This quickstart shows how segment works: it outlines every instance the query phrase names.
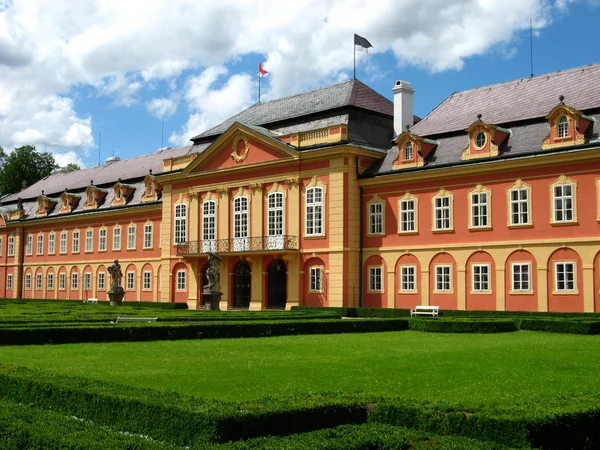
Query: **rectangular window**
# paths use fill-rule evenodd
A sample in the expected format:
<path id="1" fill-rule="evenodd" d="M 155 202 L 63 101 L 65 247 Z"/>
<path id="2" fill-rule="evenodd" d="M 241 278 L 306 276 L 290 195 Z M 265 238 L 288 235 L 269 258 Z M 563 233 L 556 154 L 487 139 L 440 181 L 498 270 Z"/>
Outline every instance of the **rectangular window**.
<path id="1" fill-rule="evenodd" d="M 64 273 L 60 273 L 62 274 L 59 274 L 59 289 L 61 290 L 65 290 L 66 288 L 66 276 Z"/>
<path id="2" fill-rule="evenodd" d="M 120 227 L 117 227 L 113 228 L 113 250 L 117 250 L 117 251 L 121 250 L 121 229 Z"/>
<path id="3" fill-rule="evenodd" d="M 135 273 L 133 272 L 127 272 L 127 289 L 128 291 L 132 291 L 135 290 Z"/>
<path id="4" fill-rule="evenodd" d="M 42 235 L 38 235 L 37 238 L 37 250 L 36 254 L 39 255 L 43 255 L 44 240 L 44 236 Z"/>
<path id="5" fill-rule="evenodd" d="M 148 249 L 152 248 L 153 244 L 152 236 L 153 228 L 152 224 L 146 224 L 144 227 L 144 249 Z"/>
<path id="6" fill-rule="evenodd" d="M 175 243 L 185 243 L 187 239 L 187 204 L 177 204 L 175 207 L 175 226 L 174 230 L 175 236 Z"/>
<path id="7" fill-rule="evenodd" d="M 307 236 L 316 236 L 324 234 L 323 219 L 323 189 L 319 187 L 314 187 L 306 190 L 306 225 L 305 230 Z"/>
<path id="8" fill-rule="evenodd" d="M 571 292 L 575 291 L 575 262 L 555 262 L 555 290 L 559 292 Z"/>
<path id="9" fill-rule="evenodd" d="M 78 283 L 79 279 L 78 277 L 78 273 L 72 273 L 72 278 L 71 289 L 73 290 L 77 290 L 78 288 Z"/>
<path id="10" fill-rule="evenodd" d="M 128 227 L 128 231 L 127 248 L 130 249 L 135 249 L 136 247 L 136 229 L 135 225 L 131 225 L 129 226 Z"/>
<path id="11" fill-rule="evenodd" d="M 31 288 L 31 274 L 26 274 L 25 279 L 25 289 L 30 290 Z"/>
<path id="12" fill-rule="evenodd" d="M 42 274 L 36 274 L 36 290 L 41 290 L 43 286 L 43 281 Z"/>
<path id="13" fill-rule="evenodd" d="M 472 287 L 474 292 L 488 292 L 490 289 L 489 276 L 490 278 L 490 266 L 477 264 L 478 265 L 472 265 Z"/>
<path id="14" fill-rule="evenodd" d="M 440 197 L 436 197 L 434 201 L 435 226 L 435 230 L 447 230 L 451 229 L 450 216 L 451 212 L 450 207 L 450 196 L 442 196 Z"/>
<path id="15" fill-rule="evenodd" d="M 400 284 L 401 288 L 400 290 L 404 292 L 411 291 L 416 291 L 416 266 L 401 266 L 401 277 Z"/>
<path id="16" fill-rule="evenodd" d="M 8 241 L 8 256 L 14 256 L 14 236 L 9 236 Z"/>
<path id="17" fill-rule="evenodd" d="M 146 270 L 143 274 L 143 289 L 146 290 L 151 290 L 152 285 L 151 282 L 151 272 L 147 271 Z"/>
<path id="18" fill-rule="evenodd" d="M 471 228 L 487 227 L 489 225 L 488 214 L 488 192 L 482 192 L 478 193 L 471 193 Z"/>
<path id="19" fill-rule="evenodd" d="M 451 273 L 452 267 L 447 265 L 439 266 L 435 266 L 436 281 L 435 290 L 438 292 L 450 292 L 452 287 L 451 280 Z"/>
<path id="20" fill-rule="evenodd" d="M 553 187 L 554 201 L 554 222 L 566 222 L 573 221 L 574 217 L 574 186 L 570 184 L 564 184 L 562 185 L 556 185 Z"/>
<path id="21" fill-rule="evenodd" d="M 50 255 L 54 255 L 55 253 L 55 235 L 56 234 L 52 233 L 50 235 L 49 233 L 48 244 L 48 254 Z"/>
<path id="22" fill-rule="evenodd" d="M 530 263 L 512 263 L 512 291 L 531 291 L 531 286 L 530 275 L 531 265 Z"/>
<path id="23" fill-rule="evenodd" d="M 63 254 L 67 252 L 67 232 L 62 232 L 60 236 L 60 253 Z"/>
<path id="24" fill-rule="evenodd" d="M 73 232 L 72 241 L 72 253 L 79 253 L 80 249 L 80 236 L 79 231 L 75 231 Z"/>
<path id="25" fill-rule="evenodd" d="M 380 265 L 376 267 L 369 267 L 369 292 L 383 292 L 382 275 L 383 269 Z"/>
<path id="26" fill-rule="evenodd" d="M 26 238 L 26 255 L 32 255 L 32 249 L 33 237 L 32 235 L 28 235 Z"/>
<path id="27" fill-rule="evenodd" d="M 510 192 L 510 221 L 511 225 L 521 225 L 530 223 L 529 210 L 529 189 L 512 189 Z"/>
<path id="28" fill-rule="evenodd" d="M 92 287 L 92 274 L 90 273 L 84 273 L 84 290 L 89 291 L 91 291 Z"/>
<path id="29" fill-rule="evenodd" d="M 180 291 L 185 291 L 186 289 L 186 272 L 184 271 L 178 271 L 177 274 L 177 290 Z"/>
<path id="30" fill-rule="evenodd" d="M 369 203 L 369 234 L 383 234 L 383 210 L 384 204 L 380 202 L 376 203 Z"/>
<path id="31" fill-rule="evenodd" d="M 92 252 L 93 250 L 93 231 L 92 229 L 88 229 L 87 231 L 86 229 L 86 246 L 85 251 L 88 252 Z"/>
<path id="32" fill-rule="evenodd" d="M 99 251 L 106 251 L 107 247 L 107 230 L 105 229 L 100 229 L 99 232 Z"/>
<path id="33" fill-rule="evenodd" d="M 310 281 L 309 291 L 314 292 L 323 292 L 323 275 L 322 277 L 323 272 L 321 267 L 311 267 L 309 271 Z"/>
<path id="34" fill-rule="evenodd" d="M 7 288 L 8 290 L 12 290 L 13 284 L 13 276 L 12 274 L 8 274 L 7 277 Z"/>
<path id="35" fill-rule="evenodd" d="M 416 231 L 416 200 L 402 200 L 400 203 L 400 232 L 411 232 Z"/>
<path id="36" fill-rule="evenodd" d="M 234 251 L 241 251 L 248 250 L 249 245 L 248 236 L 248 197 L 238 197 L 234 199 Z"/>
<path id="37" fill-rule="evenodd" d="M 100 290 L 104 290 L 105 288 L 105 273 L 103 272 L 99 272 L 98 275 L 98 289 Z"/>
<path id="38" fill-rule="evenodd" d="M 49 290 L 53 290 L 54 288 L 54 274 L 50 273 L 47 276 L 47 289 Z"/>
<path id="39" fill-rule="evenodd" d="M 203 252 L 216 252 L 216 202 L 211 200 L 203 203 L 202 226 L 202 242 Z"/>

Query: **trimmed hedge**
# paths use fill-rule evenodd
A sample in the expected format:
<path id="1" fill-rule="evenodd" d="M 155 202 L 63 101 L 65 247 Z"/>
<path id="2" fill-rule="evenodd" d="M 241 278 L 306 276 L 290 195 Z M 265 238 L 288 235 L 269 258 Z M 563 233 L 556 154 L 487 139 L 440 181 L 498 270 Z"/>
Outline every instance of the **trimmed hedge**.
<path id="1" fill-rule="evenodd" d="M 593 335 L 600 334 L 600 321 L 579 321 L 571 320 L 549 319 L 517 319 L 520 330 L 541 331 L 563 333 L 586 334 Z"/>
<path id="2" fill-rule="evenodd" d="M 514 321 L 510 319 L 469 319 L 457 318 L 448 320 L 440 319 L 430 319 L 418 318 L 409 320 L 409 326 L 411 330 L 429 332 L 452 333 L 493 333 L 510 332 L 519 331 Z"/>
<path id="3" fill-rule="evenodd" d="M 169 310 L 187 310 L 188 307 L 187 303 L 174 303 L 158 302 L 136 301 L 123 301 L 123 306 L 140 306 L 160 309 Z M 79 304 L 83 303 L 83 300 L 70 300 L 48 299 L 27 299 L 21 298 L 17 299 L 1 298 L 0 303 L 13 303 L 24 304 L 33 303 L 37 304 L 41 303 L 62 304 Z M 109 301 L 100 301 L 99 304 L 109 304 Z"/>

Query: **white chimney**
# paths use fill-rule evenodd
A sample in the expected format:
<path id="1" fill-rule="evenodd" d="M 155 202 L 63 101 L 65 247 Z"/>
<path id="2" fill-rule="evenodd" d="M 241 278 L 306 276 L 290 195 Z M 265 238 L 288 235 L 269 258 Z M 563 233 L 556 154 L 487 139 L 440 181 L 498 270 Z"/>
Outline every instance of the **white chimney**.
<path id="1" fill-rule="evenodd" d="M 397 80 L 393 89 L 394 97 L 394 130 L 397 136 L 406 130 L 406 125 L 412 126 L 414 118 L 414 92 L 415 92 L 410 83 L 405 81 Z"/>

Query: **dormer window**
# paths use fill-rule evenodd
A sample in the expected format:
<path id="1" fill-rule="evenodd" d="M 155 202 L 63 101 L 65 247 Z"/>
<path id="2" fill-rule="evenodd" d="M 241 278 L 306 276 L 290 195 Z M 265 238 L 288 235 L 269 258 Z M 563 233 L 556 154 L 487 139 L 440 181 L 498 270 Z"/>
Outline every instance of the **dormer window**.
<path id="1" fill-rule="evenodd" d="M 114 197 L 111 203 L 111 206 L 123 206 L 127 204 L 128 199 L 130 199 L 134 191 L 136 186 L 122 183 L 120 178 L 117 183 L 113 187 Z"/>
<path id="2" fill-rule="evenodd" d="M 153 195 L 153 185 L 152 183 L 148 183 L 147 186 L 147 190 L 146 195 L 149 196 Z"/>
<path id="3" fill-rule="evenodd" d="M 425 165 L 425 159 L 435 148 L 438 144 L 438 142 L 421 137 L 412 133 L 408 129 L 402 133 L 393 141 L 397 146 L 397 156 L 393 162 L 393 169 L 395 170 L 413 167 L 419 167 Z"/>
<path id="4" fill-rule="evenodd" d="M 567 117 L 566 116 L 562 116 L 557 123 L 556 134 L 558 138 L 564 138 L 569 136 L 569 121 Z"/>
<path id="5" fill-rule="evenodd" d="M 487 140 L 486 138 L 486 134 L 483 132 L 479 132 L 476 137 L 475 141 L 475 145 L 478 149 L 482 149 L 485 145 Z"/>
<path id="6" fill-rule="evenodd" d="M 502 143 L 507 140 L 511 133 L 510 130 L 502 128 L 493 124 L 487 124 L 481 120 L 481 115 L 479 114 L 476 121 L 469 127 L 465 130 L 468 134 L 468 147 L 463 150 L 462 155 L 462 160 L 468 160 L 478 158 L 498 157 L 500 151 L 499 148 Z"/>
<path id="7" fill-rule="evenodd" d="M 405 161 L 409 161 L 413 159 L 413 146 L 411 141 L 410 141 L 406 143 L 404 147 L 404 159 Z"/>
<path id="8" fill-rule="evenodd" d="M 121 200 L 122 195 L 121 190 L 120 188 L 116 188 L 115 191 L 115 198 L 117 201 Z"/>
<path id="9" fill-rule="evenodd" d="M 564 103 L 564 96 L 560 95 L 559 99 L 560 103 L 555 107 L 551 111 L 546 117 L 550 130 L 549 135 L 542 141 L 542 149 L 549 149 L 574 146 L 575 145 L 583 145 L 586 141 L 586 135 L 587 131 L 593 129 L 590 125 L 594 122 L 594 118 L 584 115 L 582 111 L 577 110 L 569 106 Z"/>

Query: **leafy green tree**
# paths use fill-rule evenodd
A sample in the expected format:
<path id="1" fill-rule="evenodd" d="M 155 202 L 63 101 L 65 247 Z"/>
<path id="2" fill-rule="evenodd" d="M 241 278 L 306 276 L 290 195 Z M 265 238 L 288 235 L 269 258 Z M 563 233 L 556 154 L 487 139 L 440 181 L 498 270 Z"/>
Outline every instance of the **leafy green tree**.
<path id="1" fill-rule="evenodd" d="M 78 164 L 74 163 L 69 163 L 65 168 L 67 172 L 71 172 L 76 171 L 81 169 L 81 168 Z"/>
<path id="2" fill-rule="evenodd" d="M 28 187 L 45 177 L 50 175 L 52 171 L 59 168 L 50 152 L 38 152 L 34 146 L 28 145 L 16 148 L 12 153 L 6 155 L 3 150 L 0 154 L 0 161 L 4 160 L 0 172 L 0 194 L 5 195 L 19 192 L 22 188 L 23 179 Z"/>

